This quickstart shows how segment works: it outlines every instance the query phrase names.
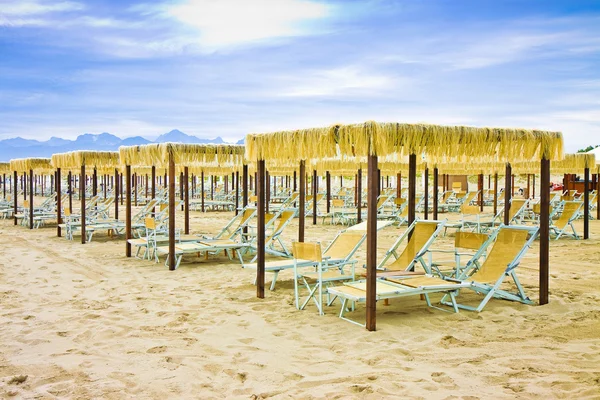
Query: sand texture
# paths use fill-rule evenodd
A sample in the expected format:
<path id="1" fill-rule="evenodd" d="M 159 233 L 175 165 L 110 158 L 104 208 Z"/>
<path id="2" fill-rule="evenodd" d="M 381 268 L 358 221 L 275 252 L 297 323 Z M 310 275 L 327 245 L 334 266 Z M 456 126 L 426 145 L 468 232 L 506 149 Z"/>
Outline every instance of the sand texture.
<path id="1" fill-rule="evenodd" d="M 319 316 L 313 304 L 303 311 L 294 309 L 292 273 L 283 271 L 275 291 L 267 291 L 264 301 L 256 298 L 252 272 L 223 256 L 204 258 L 186 257 L 178 270 L 170 273 L 164 265 L 125 256 L 125 241 L 99 233 L 86 246 L 57 237 L 55 227 L 31 231 L 0 220 L 0 398 L 155 399 L 178 398 L 415 398 L 434 399 L 533 398 L 600 399 L 600 221 L 591 221 L 591 241 L 560 240 L 551 244 L 551 281 L 549 306 L 531 306 L 493 299 L 482 313 L 463 311 L 457 314 L 429 308 L 417 296 L 393 300 L 389 306 L 378 303 L 377 332 L 372 333 L 338 318 L 339 303 L 326 308 L 326 316 Z M 517 272 L 530 298 L 538 303 L 538 243 L 534 244 Z M 216 233 L 232 212 L 192 213 L 192 233 Z M 307 225 L 306 240 L 329 242 L 341 227 L 320 225 Z M 379 234 L 379 260 L 404 228 L 389 227 Z M 288 244 L 297 236 L 297 219 L 284 236 Z M 349 315 L 356 319 L 364 319 L 364 305 Z M 439 239 L 439 246 L 452 246 L 452 236 Z M 477 300 L 478 296 L 464 292 L 460 300 Z M 365 256 L 364 245 L 358 253 L 361 266 Z"/>

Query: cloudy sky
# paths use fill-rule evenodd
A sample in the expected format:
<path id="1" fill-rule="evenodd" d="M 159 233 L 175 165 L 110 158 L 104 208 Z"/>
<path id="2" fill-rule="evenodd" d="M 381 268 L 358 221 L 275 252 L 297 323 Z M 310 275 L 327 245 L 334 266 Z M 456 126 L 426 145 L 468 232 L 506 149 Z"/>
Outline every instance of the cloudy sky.
<path id="1" fill-rule="evenodd" d="M 140 135 L 151 138 L 175 128 L 200 137 L 236 140 L 251 132 L 263 132 L 370 120 L 533 128 L 563 131 L 568 151 L 600 143 L 600 3 L 596 0 L 429 0 L 183 0 L 138 2 L 129 0 L 60 1 L 41 0 L 0 0 L 0 139 L 17 136 L 44 140 L 53 135 L 71 139 L 82 133 L 110 132 L 122 137 Z"/>

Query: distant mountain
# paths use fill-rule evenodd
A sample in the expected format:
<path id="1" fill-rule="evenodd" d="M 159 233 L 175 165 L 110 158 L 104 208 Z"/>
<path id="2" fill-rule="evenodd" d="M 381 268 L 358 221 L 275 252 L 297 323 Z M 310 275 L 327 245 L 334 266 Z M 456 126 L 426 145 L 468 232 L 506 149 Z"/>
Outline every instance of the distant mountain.
<path id="1" fill-rule="evenodd" d="M 173 142 L 178 143 L 196 143 L 205 144 L 209 143 L 220 144 L 225 142 L 219 137 L 212 139 L 202 139 L 194 136 L 188 135 L 181 131 L 176 129 L 159 136 L 155 141 L 157 143 Z"/>
<path id="2" fill-rule="evenodd" d="M 236 142 L 236 144 L 240 145 L 244 145 L 245 143 L 245 137 Z"/>
<path id="3" fill-rule="evenodd" d="M 80 135 L 74 140 L 68 140 L 52 136 L 48 141 L 41 141 L 29 139 L 25 139 L 20 137 L 0 140 L 0 160 L 9 161 L 9 159 L 35 157 L 51 157 L 52 154 L 81 150 L 116 151 L 121 146 L 141 145 L 151 143 L 177 142 L 178 143 L 211 143 L 218 144 L 225 143 L 221 137 L 217 137 L 213 139 L 207 139 L 185 134 L 184 132 L 175 129 L 167 133 L 161 135 L 154 141 L 152 141 L 140 136 L 131 137 L 123 139 L 106 132 L 97 135 L 95 134 L 87 133 Z"/>

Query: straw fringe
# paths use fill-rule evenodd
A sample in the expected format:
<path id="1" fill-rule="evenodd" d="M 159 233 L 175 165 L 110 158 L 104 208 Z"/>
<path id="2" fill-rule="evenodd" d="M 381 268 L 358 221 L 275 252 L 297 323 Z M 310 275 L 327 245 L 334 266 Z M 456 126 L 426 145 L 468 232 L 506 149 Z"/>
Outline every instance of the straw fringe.
<path id="1" fill-rule="evenodd" d="M 10 160 L 10 170 L 15 171 L 19 173 L 28 173 L 32 170 L 37 173 L 51 173 L 54 169 L 51 164 L 51 159 L 47 158 L 24 158 L 22 159 L 16 159 Z"/>

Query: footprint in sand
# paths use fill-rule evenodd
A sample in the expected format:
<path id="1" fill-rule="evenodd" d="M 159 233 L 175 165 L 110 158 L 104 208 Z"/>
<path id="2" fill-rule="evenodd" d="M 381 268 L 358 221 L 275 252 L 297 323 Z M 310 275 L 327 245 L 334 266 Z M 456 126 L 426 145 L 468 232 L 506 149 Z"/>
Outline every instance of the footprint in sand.
<path id="1" fill-rule="evenodd" d="M 153 354 L 159 353 L 163 353 L 167 350 L 167 346 L 158 346 L 156 347 L 152 347 L 145 352 Z"/>

